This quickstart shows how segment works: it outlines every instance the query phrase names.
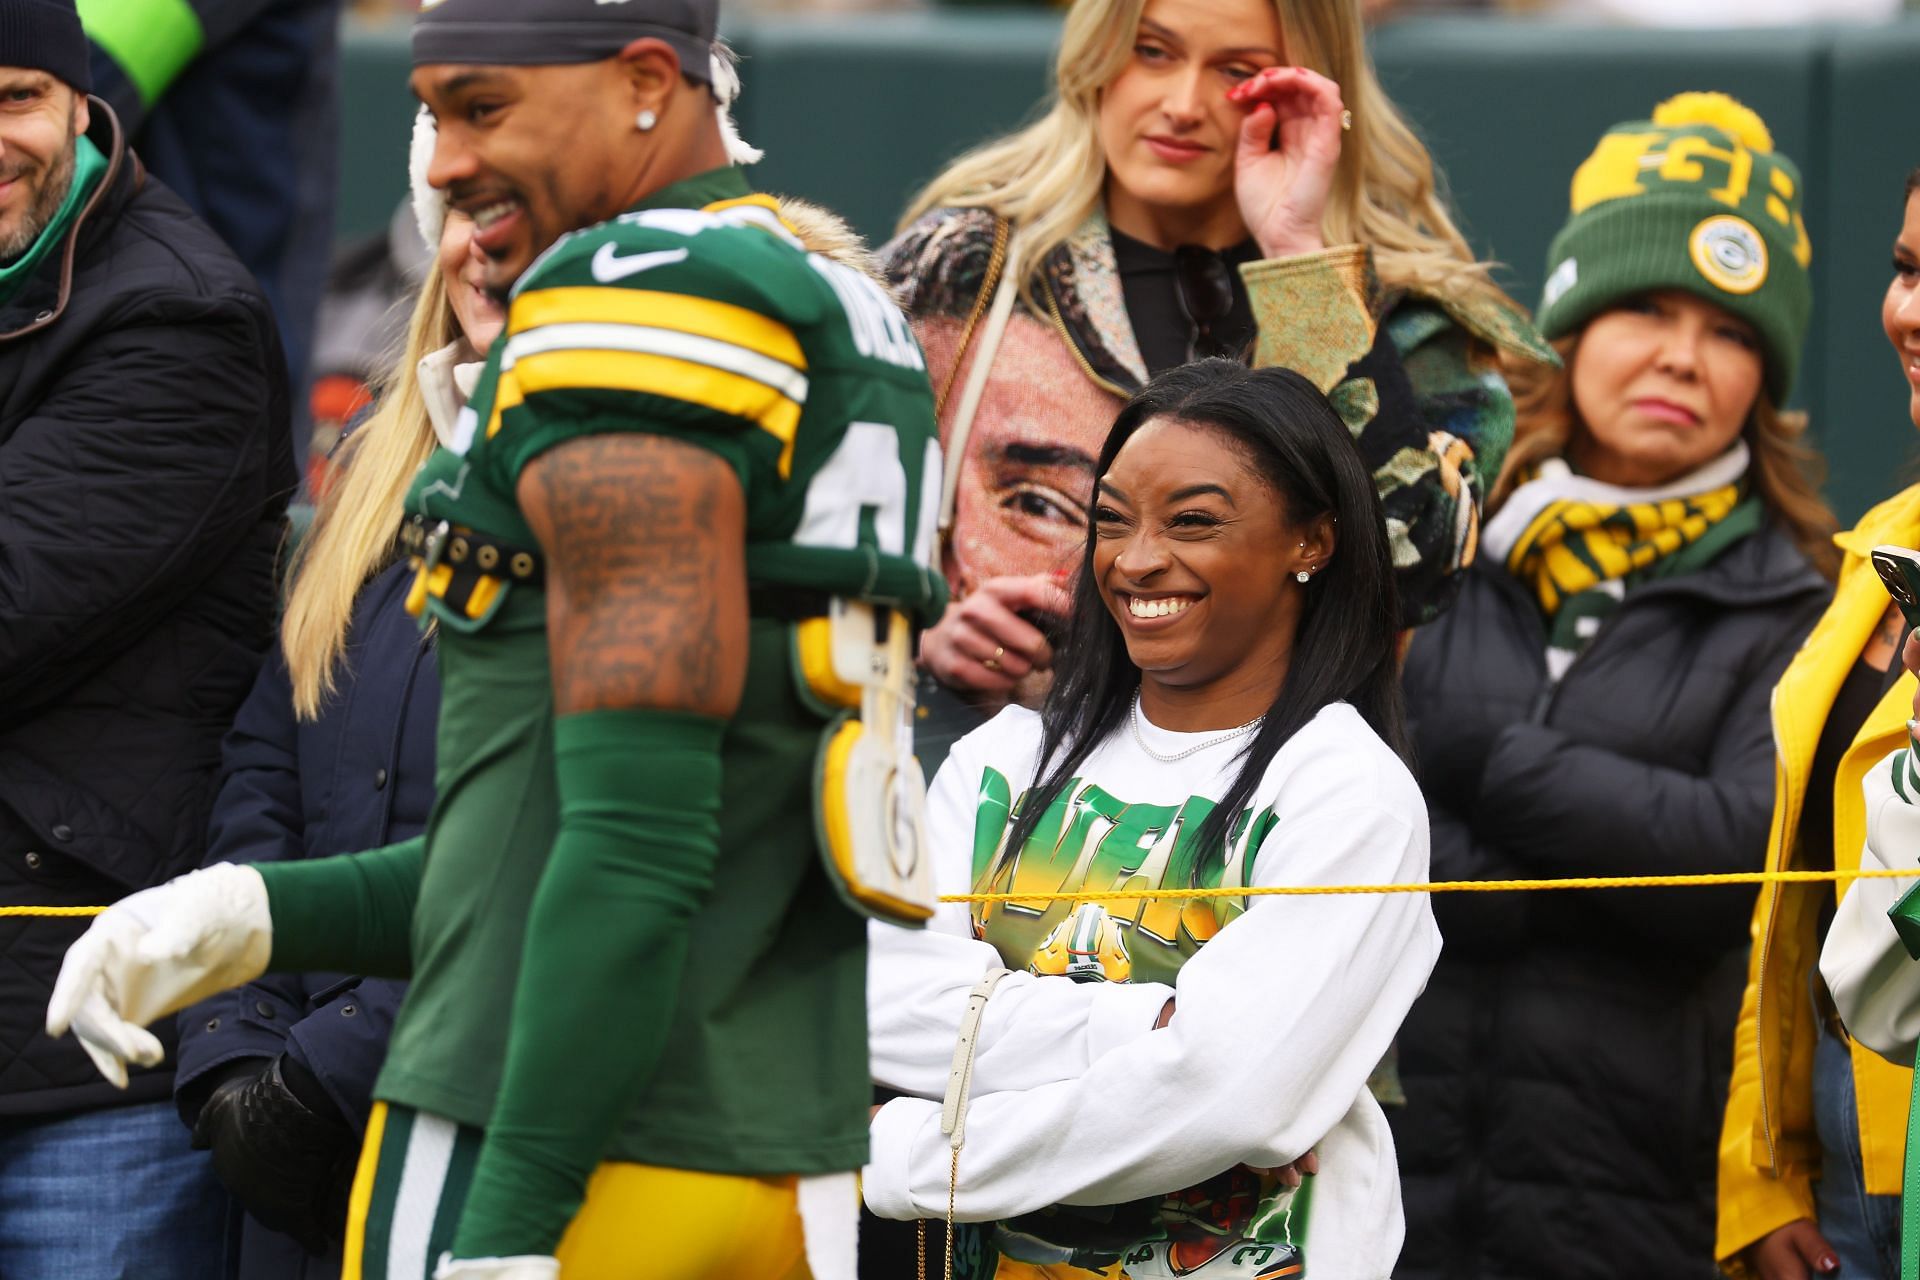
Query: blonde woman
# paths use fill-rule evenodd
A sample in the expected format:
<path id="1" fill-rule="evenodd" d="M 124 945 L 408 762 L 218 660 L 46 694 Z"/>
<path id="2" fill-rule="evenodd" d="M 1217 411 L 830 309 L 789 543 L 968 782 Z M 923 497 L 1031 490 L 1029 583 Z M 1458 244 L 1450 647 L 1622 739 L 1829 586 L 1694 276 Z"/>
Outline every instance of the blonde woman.
<path id="1" fill-rule="evenodd" d="M 1489 280 L 1436 195 L 1431 160 L 1372 74 L 1356 0 L 1078 0 L 1067 15 L 1051 107 L 1037 123 L 958 160 L 912 202 L 903 232 L 881 252 L 927 352 L 955 478 L 944 564 L 956 603 L 922 642 L 922 664 L 939 683 L 927 693 L 923 757 L 936 764 L 947 740 L 1011 698 L 1031 701 L 1053 658 L 1048 638 L 1069 605 L 1057 577 L 1084 543 L 1098 447 L 1122 400 L 1154 374 L 1199 356 L 1227 355 L 1299 370 L 1332 399 L 1378 477 L 1406 625 L 1436 617 L 1452 596 L 1454 575 L 1473 557 L 1483 488 L 1497 473 L 1511 432 L 1512 404 L 1496 357 L 1554 361 L 1515 306 Z M 999 324 L 992 299 L 1003 281 L 1019 298 Z"/>
<path id="2" fill-rule="evenodd" d="M 416 208 L 438 256 L 415 301 L 405 350 L 375 410 L 342 445 L 335 481 L 297 558 L 278 651 L 265 667 L 225 744 L 224 780 L 215 805 L 209 856 L 214 862 L 304 859 L 397 841 L 421 831 L 431 806 L 439 687 L 432 646 L 403 607 L 411 577 L 395 543 L 405 488 L 440 432 L 449 432 L 479 359 L 501 327 L 501 311 L 481 291 L 470 220 L 455 214 L 438 227 L 439 202 Z M 242 1233 L 240 1280 L 337 1277 L 346 1195 L 389 1032 L 405 983 L 307 973 L 269 976 L 183 1012 L 176 1096 L 200 1146 L 211 1146 L 217 1172 L 249 1216 Z"/>

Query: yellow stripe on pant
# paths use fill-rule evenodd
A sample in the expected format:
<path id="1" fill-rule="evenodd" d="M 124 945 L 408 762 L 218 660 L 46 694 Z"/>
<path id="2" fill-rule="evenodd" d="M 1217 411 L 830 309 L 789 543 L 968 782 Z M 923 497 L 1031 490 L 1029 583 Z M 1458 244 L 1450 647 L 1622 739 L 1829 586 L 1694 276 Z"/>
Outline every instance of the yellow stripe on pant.
<path id="1" fill-rule="evenodd" d="M 808 1280 L 795 1177 L 726 1175 L 622 1162 L 602 1163 L 589 1180 L 585 1199 L 557 1250 L 564 1280 Z M 405 1146 L 420 1114 L 376 1102 L 351 1195 L 342 1280 L 429 1280 L 434 1259 L 446 1243 L 403 1251 L 398 1246 L 399 1230 L 414 1230 L 428 1217 L 449 1235 L 458 1205 L 412 1203 L 406 1213 L 396 1213 L 395 1201 L 411 1161 Z M 408 1259 L 424 1256 L 423 1271 L 391 1261 L 397 1253 Z M 467 1128 L 463 1142 L 477 1139 L 477 1132 Z M 383 1222 L 392 1238 L 377 1237 Z M 369 1221 L 375 1223 L 376 1237 L 368 1237 Z"/>

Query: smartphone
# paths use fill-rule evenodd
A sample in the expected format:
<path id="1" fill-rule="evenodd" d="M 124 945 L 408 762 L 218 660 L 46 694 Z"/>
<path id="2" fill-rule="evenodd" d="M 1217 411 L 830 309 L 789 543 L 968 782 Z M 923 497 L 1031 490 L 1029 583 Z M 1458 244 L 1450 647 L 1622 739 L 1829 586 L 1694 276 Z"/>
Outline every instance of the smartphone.
<path id="1" fill-rule="evenodd" d="M 1893 600 L 1911 628 L 1920 629 L 1920 551 L 1892 545 L 1883 545 L 1873 548 L 1870 554 L 1871 562 Z"/>

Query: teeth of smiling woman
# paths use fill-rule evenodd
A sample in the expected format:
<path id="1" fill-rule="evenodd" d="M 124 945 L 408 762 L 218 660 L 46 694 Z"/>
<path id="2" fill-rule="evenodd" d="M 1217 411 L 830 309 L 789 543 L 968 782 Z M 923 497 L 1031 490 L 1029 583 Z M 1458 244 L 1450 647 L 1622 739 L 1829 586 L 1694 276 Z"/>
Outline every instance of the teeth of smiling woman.
<path id="1" fill-rule="evenodd" d="M 1128 611 L 1134 616 L 1144 618 L 1168 616 L 1182 612 L 1193 603 L 1192 598 L 1166 598 L 1149 600 L 1136 597 L 1128 597 Z"/>

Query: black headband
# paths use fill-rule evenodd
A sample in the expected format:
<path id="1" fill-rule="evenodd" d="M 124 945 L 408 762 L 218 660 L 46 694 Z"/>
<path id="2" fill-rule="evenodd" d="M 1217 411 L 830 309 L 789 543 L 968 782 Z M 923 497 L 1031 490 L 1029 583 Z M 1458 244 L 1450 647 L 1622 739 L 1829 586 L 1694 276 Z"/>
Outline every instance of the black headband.
<path id="1" fill-rule="evenodd" d="M 666 42 L 679 56 L 683 75 L 710 84 L 710 58 L 717 22 L 717 0 L 498 0 L 439 0 L 423 5 L 412 27 L 412 64 L 513 65 L 547 65 L 592 62 L 612 57 L 633 40 L 650 37 Z"/>

